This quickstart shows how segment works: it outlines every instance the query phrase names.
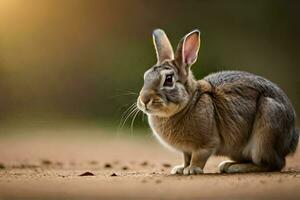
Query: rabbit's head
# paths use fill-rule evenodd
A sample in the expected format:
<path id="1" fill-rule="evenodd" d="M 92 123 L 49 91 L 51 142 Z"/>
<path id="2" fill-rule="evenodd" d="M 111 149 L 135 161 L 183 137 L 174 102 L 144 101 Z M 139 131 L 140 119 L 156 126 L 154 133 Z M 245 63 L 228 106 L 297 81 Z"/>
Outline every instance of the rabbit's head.
<path id="1" fill-rule="evenodd" d="M 181 111 L 187 104 L 191 98 L 195 89 L 195 82 L 190 67 L 196 62 L 200 45 L 200 31 L 195 30 L 186 35 L 180 42 L 174 55 L 172 47 L 167 36 L 163 30 L 157 29 L 153 32 L 153 40 L 157 57 L 157 63 L 144 73 L 144 84 L 137 101 L 138 108 L 148 115 L 154 115 L 162 117 L 169 117 Z"/>

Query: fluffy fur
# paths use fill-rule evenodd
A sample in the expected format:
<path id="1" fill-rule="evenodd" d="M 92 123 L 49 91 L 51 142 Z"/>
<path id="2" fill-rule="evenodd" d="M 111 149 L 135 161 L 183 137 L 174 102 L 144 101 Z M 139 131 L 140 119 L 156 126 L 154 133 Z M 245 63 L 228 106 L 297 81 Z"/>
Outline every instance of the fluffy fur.
<path id="1" fill-rule="evenodd" d="M 236 172 L 280 171 L 285 166 L 285 157 L 295 151 L 298 143 L 299 133 L 295 126 L 296 117 L 295 112 L 287 96 L 277 85 L 262 77 L 247 72 L 235 71 L 225 71 L 212 74 L 199 81 L 195 80 L 190 69 L 191 65 L 196 61 L 200 43 L 200 32 L 196 30 L 185 36 L 179 44 L 174 58 L 173 50 L 165 33 L 161 30 L 155 30 L 153 36 L 157 53 L 158 63 L 146 72 L 144 76 L 144 84 L 137 102 L 139 108 L 147 114 L 150 126 L 154 133 L 159 139 L 165 145 L 183 152 L 184 158 L 184 164 L 174 167 L 171 174 L 201 174 L 207 160 L 212 154 L 227 156 L 233 160 L 220 164 L 220 171 L 229 173 Z M 174 78 L 171 86 L 165 86 L 167 76 Z"/>

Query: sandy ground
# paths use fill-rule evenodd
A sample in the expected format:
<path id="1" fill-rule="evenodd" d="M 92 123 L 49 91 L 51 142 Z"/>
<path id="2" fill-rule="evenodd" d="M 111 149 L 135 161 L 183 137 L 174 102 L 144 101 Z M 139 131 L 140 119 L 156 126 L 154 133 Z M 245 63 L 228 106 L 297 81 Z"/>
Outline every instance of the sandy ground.
<path id="1" fill-rule="evenodd" d="M 181 155 L 175 152 L 171 152 L 160 145 L 151 134 L 145 136 L 135 137 L 122 134 L 118 137 L 114 134 L 109 135 L 97 128 L 91 129 L 74 128 L 72 129 L 30 130 L 30 136 L 26 135 L 24 130 L 11 131 L 4 136 L 0 136 L 0 199 L 300 199 L 300 151 L 288 159 L 286 168 L 280 173 L 220 174 L 217 170 L 218 163 L 227 159 L 220 157 L 212 157 L 208 162 L 205 169 L 205 174 L 196 176 L 170 176 L 169 172 L 172 166 L 181 163 Z M 79 176 L 86 172 L 90 172 L 92 176 Z"/>

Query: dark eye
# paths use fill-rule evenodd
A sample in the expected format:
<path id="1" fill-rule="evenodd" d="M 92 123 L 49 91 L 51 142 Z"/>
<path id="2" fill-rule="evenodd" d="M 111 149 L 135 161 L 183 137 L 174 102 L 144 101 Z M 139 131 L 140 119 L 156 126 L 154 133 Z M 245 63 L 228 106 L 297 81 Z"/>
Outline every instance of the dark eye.
<path id="1" fill-rule="evenodd" d="M 165 79 L 164 84 L 163 86 L 168 87 L 172 87 L 173 85 L 173 75 L 171 74 L 167 75 L 166 75 Z"/>

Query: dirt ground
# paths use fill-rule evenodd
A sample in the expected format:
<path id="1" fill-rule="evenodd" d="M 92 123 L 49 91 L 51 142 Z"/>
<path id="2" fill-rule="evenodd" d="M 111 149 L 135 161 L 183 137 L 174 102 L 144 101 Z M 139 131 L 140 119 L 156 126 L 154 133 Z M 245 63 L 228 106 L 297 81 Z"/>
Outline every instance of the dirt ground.
<path id="1" fill-rule="evenodd" d="M 161 146 L 151 134 L 137 137 L 123 134 L 105 133 L 98 128 L 51 128 L 53 129 L 21 130 L 0 130 L 7 133 L 0 137 L 0 199 L 300 199 L 300 150 L 294 156 L 288 159 L 286 168 L 280 173 L 220 174 L 217 170 L 217 165 L 227 158 L 219 157 L 212 157 L 208 162 L 205 168 L 205 174 L 196 176 L 170 176 L 169 172 L 172 166 L 181 163 L 181 155 L 170 151 Z M 25 132 L 30 132 L 30 136 Z"/>

